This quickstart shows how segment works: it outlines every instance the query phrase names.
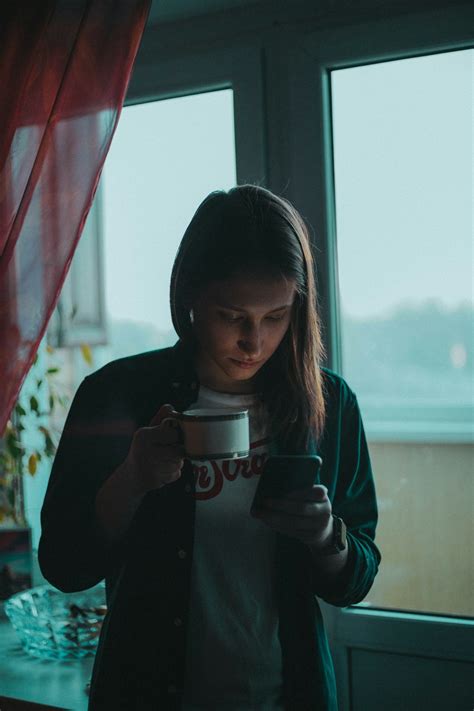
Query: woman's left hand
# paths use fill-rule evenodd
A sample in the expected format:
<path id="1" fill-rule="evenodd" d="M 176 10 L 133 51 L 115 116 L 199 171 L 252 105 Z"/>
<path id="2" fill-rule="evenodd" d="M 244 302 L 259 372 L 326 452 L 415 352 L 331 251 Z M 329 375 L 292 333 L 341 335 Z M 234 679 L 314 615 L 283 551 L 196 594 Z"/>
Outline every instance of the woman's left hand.
<path id="1" fill-rule="evenodd" d="M 263 507 L 252 512 L 252 516 L 259 519 L 271 528 L 278 532 L 298 539 L 315 549 L 322 548 L 331 540 L 333 523 L 331 503 L 327 495 L 327 488 L 322 485 L 313 485 L 312 488 L 295 491 L 284 497 L 276 499 L 268 498 L 263 500 Z"/>

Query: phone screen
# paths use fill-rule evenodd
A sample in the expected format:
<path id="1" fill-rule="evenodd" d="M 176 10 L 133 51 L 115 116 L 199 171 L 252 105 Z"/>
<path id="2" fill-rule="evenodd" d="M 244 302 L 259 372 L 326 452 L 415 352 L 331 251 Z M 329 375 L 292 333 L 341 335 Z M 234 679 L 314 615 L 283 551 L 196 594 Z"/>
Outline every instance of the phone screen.
<path id="1" fill-rule="evenodd" d="M 260 508 L 263 498 L 276 498 L 283 497 L 292 491 L 308 488 L 319 482 L 319 474 L 323 459 L 316 455 L 277 455 L 269 457 L 265 464 L 253 499 L 252 508 Z"/>

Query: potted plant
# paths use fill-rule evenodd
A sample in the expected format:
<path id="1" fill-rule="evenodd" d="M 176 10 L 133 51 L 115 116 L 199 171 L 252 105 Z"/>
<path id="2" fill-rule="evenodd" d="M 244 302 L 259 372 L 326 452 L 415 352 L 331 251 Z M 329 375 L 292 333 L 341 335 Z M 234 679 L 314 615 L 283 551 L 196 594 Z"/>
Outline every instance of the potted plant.
<path id="1" fill-rule="evenodd" d="M 26 388 L 20 393 L 4 432 L 0 438 L 0 601 L 6 599 L 15 592 L 31 586 L 31 533 L 25 513 L 24 488 L 24 476 L 35 476 L 40 462 L 52 460 L 59 440 L 61 417 L 57 417 L 61 410 L 65 410 L 69 400 L 60 386 L 58 376 L 61 368 L 52 363 L 36 377 L 34 370 Z M 82 355 L 88 364 L 92 363 L 90 348 L 84 344 L 81 348 Z M 54 349 L 47 344 L 46 351 L 50 356 L 54 354 Z M 33 370 L 38 361 L 38 354 L 33 363 Z"/>
<path id="2" fill-rule="evenodd" d="M 11 417 L 7 423 L 0 445 L 0 525 L 26 526 L 24 506 L 23 485 L 23 473 L 35 476 L 39 463 L 44 459 L 51 460 L 55 453 L 57 444 L 57 433 L 53 432 L 48 420 L 56 407 L 66 408 L 68 399 L 59 391 L 54 378 L 60 371 L 59 366 L 53 365 L 47 368 L 44 377 L 36 378 L 34 391 L 26 397 L 19 397 L 13 409 Z M 31 446 L 26 443 L 23 433 L 28 429 L 29 432 L 38 432 L 40 436 L 40 444 Z M 44 389 L 45 380 L 48 387 L 46 392 L 47 408 L 39 406 L 45 399 Z M 47 351 L 51 354 L 55 351 L 51 346 L 47 346 Z M 37 364 L 38 354 L 34 361 L 33 366 Z"/>

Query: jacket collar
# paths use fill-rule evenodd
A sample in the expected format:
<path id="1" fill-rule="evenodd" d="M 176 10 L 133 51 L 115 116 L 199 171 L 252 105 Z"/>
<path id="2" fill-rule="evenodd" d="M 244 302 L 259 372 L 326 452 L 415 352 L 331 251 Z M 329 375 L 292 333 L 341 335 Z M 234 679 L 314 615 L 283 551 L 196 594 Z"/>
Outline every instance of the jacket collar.
<path id="1" fill-rule="evenodd" d="M 199 388 L 199 380 L 194 363 L 194 348 L 185 343 L 180 338 L 170 350 L 170 364 L 169 371 L 171 392 L 170 396 L 172 404 L 178 409 L 183 409 L 196 400 Z"/>

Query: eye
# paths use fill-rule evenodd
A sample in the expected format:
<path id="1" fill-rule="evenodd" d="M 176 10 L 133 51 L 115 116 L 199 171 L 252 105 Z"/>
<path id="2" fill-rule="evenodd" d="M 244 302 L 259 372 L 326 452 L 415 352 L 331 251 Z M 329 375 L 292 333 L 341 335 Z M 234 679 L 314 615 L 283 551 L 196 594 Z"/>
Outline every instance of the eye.
<path id="1" fill-rule="evenodd" d="M 284 314 L 283 314 L 279 316 L 271 316 L 267 317 L 268 319 L 268 320 L 277 322 L 278 321 L 282 321 L 284 318 Z"/>
<path id="2" fill-rule="evenodd" d="M 243 317 L 235 314 L 231 314 L 223 312 L 219 312 L 219 314 L 220 318 L 229 323 L 235 323 L 241 321 Z"/>

